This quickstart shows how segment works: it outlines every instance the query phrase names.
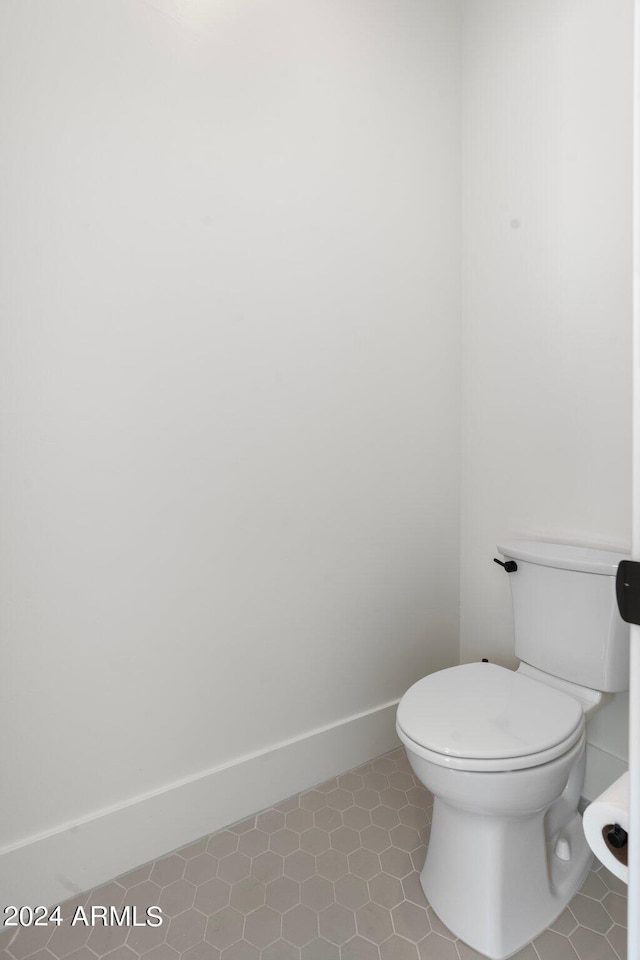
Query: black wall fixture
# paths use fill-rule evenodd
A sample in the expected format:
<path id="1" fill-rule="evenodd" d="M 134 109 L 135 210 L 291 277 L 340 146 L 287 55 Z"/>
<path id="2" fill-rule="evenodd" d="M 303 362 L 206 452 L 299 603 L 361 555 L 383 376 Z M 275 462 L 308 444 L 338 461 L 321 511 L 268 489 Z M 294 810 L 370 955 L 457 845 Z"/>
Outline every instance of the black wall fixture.
<path id="1" fill-rule="evenodd" d="M 640 625 L 640 563 L 629 560 L 624 560 L 619 563 L 616 576 L 616 592 L 619 611 L 622 618 L 625 622 Z"/>

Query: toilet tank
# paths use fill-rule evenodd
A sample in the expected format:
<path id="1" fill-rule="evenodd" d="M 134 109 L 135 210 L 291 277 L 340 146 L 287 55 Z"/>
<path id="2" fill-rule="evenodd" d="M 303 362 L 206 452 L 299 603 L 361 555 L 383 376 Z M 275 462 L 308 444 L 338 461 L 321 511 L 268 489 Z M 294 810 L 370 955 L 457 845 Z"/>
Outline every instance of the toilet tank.
<path id="1" fill-rule="evenodd" d="M 615 576 L 619 562 L 628 556 L 607 551 L 552 543 L 518 540 L 505 542 L 497 546 L 505 558 L 517 561 L 517 571 L 508 574 L 512 596 L 516 655 L 518 659 L 556 677 L 603 692 L 614 692 L 629 689 L 629 627 L 620 617 L 615 596 Z"/>

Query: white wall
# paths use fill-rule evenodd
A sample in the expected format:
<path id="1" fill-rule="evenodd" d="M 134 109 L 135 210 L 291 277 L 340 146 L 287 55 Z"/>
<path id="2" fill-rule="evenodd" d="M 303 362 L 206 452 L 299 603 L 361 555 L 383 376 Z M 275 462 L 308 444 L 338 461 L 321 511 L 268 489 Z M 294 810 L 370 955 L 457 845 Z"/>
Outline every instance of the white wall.
<path id="1" fill-rule="evenodd" d="M 475 0 L 463 6 L 463 425 L 461 593 L 461 659 L 485 657 L 513 666 L 513 643 L 508 579 L 492 561 L 497 540 L 519 536 L 629 549 L 630 536 L 631 296 L 631 192 L 632 0 Z M 612 758 L 625 759 L 627 748 L 627 697 L 621 694 L 590 724 L 589 742 L 607 754 L 591 750 L 587 797 L 610 774 Z"/>
<path id="2" fill-rule="evenodd" d="M 92 864 L 65 866 L 67 827 L 288 740 L 394 701 L 416 677 L 457 660 L 459 482 L 459 4 L 453 0 L 239 0 L 210 4 L 172 0 L 6 0 L 0 7 L 0 97 L 3 179 L 0 249 L 2 272 L 1 427 L 2 743 L 4 776 L 0 844 L 26 877 L 19 901 L 40 903 L 87 885 L 171 846 L 170 813 L 145 821 L 150 843 L 142 851 L 114 826 L 92 841 Z M 64 838 L 46 877 L 30 839 L 48 833 Z M 388 737 L 369 733 L 353 750 L 385 750 Z M 258 782 L 245 801 L 253 810 L 269 797 Z M 323 764 L 311 762 L 305 778 L 325 776 Z M 205 828 L 218 826 L 215 798 Z"/>

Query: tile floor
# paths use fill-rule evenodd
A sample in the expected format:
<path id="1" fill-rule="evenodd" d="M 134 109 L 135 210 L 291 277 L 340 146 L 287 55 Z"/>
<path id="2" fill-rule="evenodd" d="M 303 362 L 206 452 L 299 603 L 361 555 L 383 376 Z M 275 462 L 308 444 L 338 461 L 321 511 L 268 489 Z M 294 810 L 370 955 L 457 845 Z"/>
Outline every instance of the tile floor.
<path id="1" fill-rule="evenodd" d="M 443 926 L 427 903 L 418 882 L 430 826 L 431 796 L 414 778 L 402 748 L 384 756 L 150 864 L 141 867 L 64 905 L 62 915 L 68 918 L 76 904 L 137 905 L 139 909 L 158 904 L 166 916 L 162 927 L 85 927 L 25 928 L 15 933 L 0 932 L 1 960 L 93 960 L 104 957 L 113 960 L 280 960 L 473 960 L 480 957 Z M 602 867 L 591 872 L 582 889 L 555 923 L 516 955 L 518 960 L 625 960 L 626 887 Z"/>

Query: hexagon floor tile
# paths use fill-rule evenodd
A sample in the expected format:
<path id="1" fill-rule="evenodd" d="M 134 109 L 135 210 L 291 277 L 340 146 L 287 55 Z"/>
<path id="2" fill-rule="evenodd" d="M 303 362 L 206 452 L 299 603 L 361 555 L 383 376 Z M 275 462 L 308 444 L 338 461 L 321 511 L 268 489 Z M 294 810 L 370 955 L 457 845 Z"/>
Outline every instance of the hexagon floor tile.
<path id="1" fill-rule="evenodd" d="M 456 938 L 441 922 L 426 901 L 419 882 L 430 826 L 432 797 L 415 779 L 401 748 L 142 867 L 62 905 L 63 925 L 52 929 L 39 927 L 0 932 L 0 960 L 193 960 L 482 960 L 481 955 Z M 548 929 L 517 953 L 513 960 L 626 960 L 626 887 L 601 866 L 591 871 L 579 894 Z M 79 905 L 88 913 L 93 904 L 122 911 L 123 906 L 136 907 L 138 923 L 143 923 L 146 908 L 158 904 L 164 915 L 163 926 L 70 926 L 69 919 Z"/>

